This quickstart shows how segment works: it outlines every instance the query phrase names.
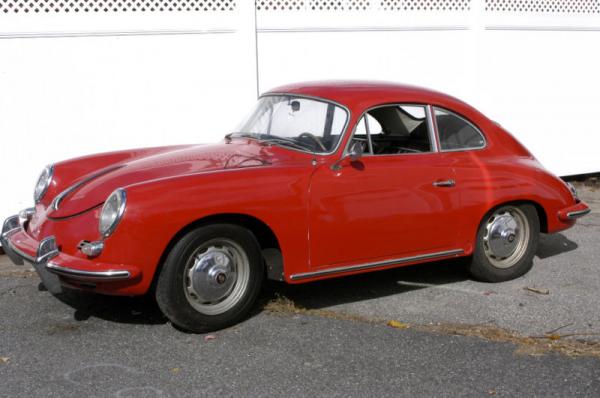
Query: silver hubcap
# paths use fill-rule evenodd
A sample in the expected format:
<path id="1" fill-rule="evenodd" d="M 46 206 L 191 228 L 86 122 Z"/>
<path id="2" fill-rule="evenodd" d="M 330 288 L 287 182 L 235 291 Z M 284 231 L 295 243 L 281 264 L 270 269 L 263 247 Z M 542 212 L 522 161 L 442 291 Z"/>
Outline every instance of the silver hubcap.
<path id="1" fill-rule="evenodd" d="M 529 224 L 525 215 L 521 210 L 515 207 L 505 207 L 495 212 L 487 221 L 485 233 L 483 239 L 483 243 L 485 254 L 492 265 L 498 268 L 508 268 L 514 265 L 522 258 L 526 251 L 530 233 Z"/>
<path id="2" fill-rule="evenodd" d="M 247 289 L 249 278 L 249 260 L 243 249 L 236 243 L 227 239 L 214 239 L 205 243 L 195 250 L 187 262 L 184 275 L 184 289 L 187 300 L 197 311 L 207 315 L 216 315 L 227 311 L 237 304 Z"/>

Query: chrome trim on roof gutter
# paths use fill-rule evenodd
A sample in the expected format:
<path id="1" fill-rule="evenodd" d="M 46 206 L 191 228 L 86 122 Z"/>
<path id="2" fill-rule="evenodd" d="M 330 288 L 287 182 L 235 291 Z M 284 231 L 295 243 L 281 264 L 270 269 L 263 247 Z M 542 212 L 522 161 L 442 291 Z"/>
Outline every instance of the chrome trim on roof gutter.
<path id="1" fill-rule="evenodd" d="M 318 271 L 296 274 L 290 276 L 290 280 L 299 280 L 330 275 L 334 274 L 358 271 L 398 264 L 423 260 L 452 256 L 456 256 L 464 253 L 464 250 L 460 249 L 453 250 L 450 250 L 439 252 L 413 256 L 393 259 L 375 262 L 371 262 L 367 263 L 349 266 L 344 266 L 325 269 Z"/>

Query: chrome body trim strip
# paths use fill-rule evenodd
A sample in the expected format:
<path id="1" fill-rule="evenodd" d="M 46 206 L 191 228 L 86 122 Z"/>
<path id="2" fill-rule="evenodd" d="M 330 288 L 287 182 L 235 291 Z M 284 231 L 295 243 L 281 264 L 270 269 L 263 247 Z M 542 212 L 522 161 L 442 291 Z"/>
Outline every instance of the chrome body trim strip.
<path id="1" fill-rule="evenodd" d="M 109 281 L 129 279 L 130 277 L 130 272 L 125 270 L 92 271 L 78 270 L 61 266 L 50 261 L 46 266 L 47 270 L 55 274 L 66 277 L 79 280 L 96 281 Z"/>
<path id="2" fill-rule="evenodd" d="M 298 280 L 329 275 L 333 274 L 350 272 L 354 271 L 365 270 L 373 268 L 383 267 L 389 265 L 399 264 L 421 260 L 432 259 L 463 254 L 465 250 L 459 249 L 450 250 L 439 252 L 413 256 L 367 263 L 349 266 L 344 266 L 320 270 L 311 272 L 296 274 L 290 276 L 290 280 Z"/>
<path id="3" fill-rule="evenodd" d="M 582 217 L 590 213 L 592 209 L 588 208 L 586 209 L 577 211 L 569 212 L 567 213 L 567 217 L 572 220 Z"/>
<path id="4" fill-rule="evenodd" d="M 58 194 L 53 200 L 49 206 L 54 210 L 58 210 L 61 201 L 68 195 L 90 181 L 99 177 L 103 175 L 124 167 L 124 165 L 117 165 L 101 170 L 86 177 L 74 184 L 70 186 Z"/>

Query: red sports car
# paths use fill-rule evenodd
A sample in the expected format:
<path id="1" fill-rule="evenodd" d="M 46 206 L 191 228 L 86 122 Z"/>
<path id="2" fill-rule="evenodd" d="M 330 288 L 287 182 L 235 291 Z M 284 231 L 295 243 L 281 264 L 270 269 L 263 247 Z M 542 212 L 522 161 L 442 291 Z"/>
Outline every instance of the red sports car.
<path id="1" fill-rule="evenodd" d="M 5 220 L 1 234 L 3 248 L 15 263 L 32 262 L 49 291 L 58 292 L 65 286 L 105 294 L 134 296 L 152 292 L 165 315 L 178 326 L 195 332 L 225 327 L 243 318 L 253 306 L 264 278 L 299 283 L 454 257 L 468 257 L 468 269 L 477 280 L 496 282 L 516 278 L 530 270 L 540 233 L 553 233 L 574 226 L 575 220 L 591 211 L 570 186 L 547 171 L 511 134 L 470 106 L 445 94 L 411 86 L 368 82 L 317 82 L 283 86 L 261 96 L 254 109 L 238 128 L 218 144 L 178 146 L 112 152 L 60 162 L 44 168 L 35 188 L 35 206 Z"/>

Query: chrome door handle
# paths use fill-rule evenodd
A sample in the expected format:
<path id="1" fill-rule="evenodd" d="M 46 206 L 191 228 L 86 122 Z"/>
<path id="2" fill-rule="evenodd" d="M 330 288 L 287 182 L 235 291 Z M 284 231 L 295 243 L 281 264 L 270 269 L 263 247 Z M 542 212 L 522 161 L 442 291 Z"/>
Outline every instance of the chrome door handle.
<path id="1" fill-rule="evenodd" d="M 455 180 L 451 179 L 447 179 L 449 180 L 440 180 L 433 182 L 433 186 L 438 187 L 453 187 L 456 185 Z"/>

